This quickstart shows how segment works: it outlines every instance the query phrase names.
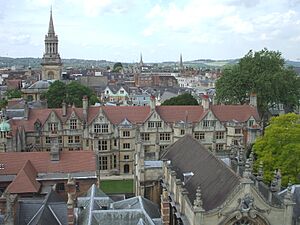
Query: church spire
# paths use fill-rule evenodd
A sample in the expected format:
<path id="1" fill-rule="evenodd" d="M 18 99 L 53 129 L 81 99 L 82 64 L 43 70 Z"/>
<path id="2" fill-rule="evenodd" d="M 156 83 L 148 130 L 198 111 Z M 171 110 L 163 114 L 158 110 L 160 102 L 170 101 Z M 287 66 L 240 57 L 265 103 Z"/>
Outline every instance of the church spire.
<path id="1" fill-rule="evenodd" d="M 183 65 L 182 54 L 180 54 L 180 58 L 179 65 L 180 69 L 183 69 Z"/>
<path id="2" fill-rule="evenodd" d="M 53 24 L 52 11 L 52 7 L 51 5 L 50 12 L 50 18 L 48 32 L 48 36 L 55 36 L 54 25 Z"/>
<path id="3" fill-rule="evenodd" d="M 140 63 L 139 61 L 140 66 L 144 66 L 143 65 L 142 53 L 140 53 Z"/>

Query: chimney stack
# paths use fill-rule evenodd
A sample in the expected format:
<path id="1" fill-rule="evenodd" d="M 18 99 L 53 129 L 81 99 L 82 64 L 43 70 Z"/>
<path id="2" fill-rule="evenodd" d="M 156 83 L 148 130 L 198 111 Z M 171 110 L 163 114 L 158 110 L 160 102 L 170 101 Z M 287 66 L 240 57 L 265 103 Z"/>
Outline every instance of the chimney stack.
<path id="1" fill-rule="evenodd" d="M 203 95 L 202 98 L 202 106 L 204 110 L 208 110 L 209 108 L 209 103 L 210 105 L 209 100 L 209 96 L 207 95 Z"/>
<path id="2" fill-rule="evenodd" d="M 256 93 L 251 93 L 250 96 L 250 103 L 249 104 L 254 107 L 257 107 L 257 97 Z"/>
<path id="3" fill-rule="evenodd" d="M 74 178 L 71 178 L 70 173 L 68 176 L 68 181 L 66 185 L 67 193 L 68 196 L 67 207 L 68 221 L 68 225 L 74 225 L 74 210 L 75 202 L 74 200 L 76 192 L 76 183 Z"/>
<path id="4" fill-rule="evenodd" d="M 161 213 L 162 221 L 162 225 L 169 225 L 170 223 L 170 213 L 169 198 L 167 190 L 164 187 L 163 192 L 161 196 Z"/>
<path id="5" fill-rule="evenodd" d="M 85 94 L 85 96 L 83 96 L 82 103 L 83 109 L 83 113 L 84 121 L 86 122 L 87 121 L 87 117 L 88 105 L 88 98 Z"/>
<path id="6" fill-rule="evenodd" d="M 63 101 L 62 106 L 62 115 L 64 118 L 67 114 L 67 106 L 65 101 Z"/>
<path id="7" fill-rule="evenodd" d="M 51 144 L 51 152 L 50 150 L 51 161 L 59 161 L 60 159 L 60 152 L 59 147 L 58 138 L 57 134 L 51 134 L 50 138 Z"/>
<path id="8" fill-rule="evenodd" d="M 155 96 L 153 95 L 151 95 L 150 98 L 150 108 L 151 110 L 155 110 L 156 102 Z"/>

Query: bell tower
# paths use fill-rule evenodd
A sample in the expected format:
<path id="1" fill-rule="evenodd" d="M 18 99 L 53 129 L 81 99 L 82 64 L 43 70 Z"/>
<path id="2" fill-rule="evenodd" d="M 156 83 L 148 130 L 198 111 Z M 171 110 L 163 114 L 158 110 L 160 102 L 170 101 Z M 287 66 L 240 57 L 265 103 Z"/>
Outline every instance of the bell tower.
<path id="1" fill-rule="evenodd" d="M 45 37 L 45 51 L 43 56 L 41 66 L 42 64 L 42 79 L 45 80 L 61 80 L 62 64 L 61 59 L 59 54 L 58 51 L 58 38 L 56 34 L 55 34 L 52 15 L 52 9 L 51 7 L 50 14 L 50 19 L 49 24 L 48 33 Z"/>

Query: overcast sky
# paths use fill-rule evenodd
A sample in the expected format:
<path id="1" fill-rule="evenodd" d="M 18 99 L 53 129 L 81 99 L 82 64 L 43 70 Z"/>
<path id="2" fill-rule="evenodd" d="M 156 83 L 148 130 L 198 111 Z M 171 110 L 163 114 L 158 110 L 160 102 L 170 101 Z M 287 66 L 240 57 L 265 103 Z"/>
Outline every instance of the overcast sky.
<path id="1" fill-rule="evenodd" d="M 265 47 L 272 50 L 278 50 L 282 52 L 285 59 L 300 60 L 300 0 L 145 0 L 0 0 L 0 56 L 19 57 L 42 57 L 44 46 L 44 36 L 47 32 L 49 20 L 50 8 L 52 4 L 55 30 L 59 39 L 59 51 L 62 58 L 103 59 L 115 61 L 130 62 L 139 62 L 140 51 L 143 55 L 144 62 L 178 61 L 181 52 L 183 56 L 183 61 L 202 58 L 220 59 L 237 58 L 244 56 L 250 49 L 259 50 Z"/>

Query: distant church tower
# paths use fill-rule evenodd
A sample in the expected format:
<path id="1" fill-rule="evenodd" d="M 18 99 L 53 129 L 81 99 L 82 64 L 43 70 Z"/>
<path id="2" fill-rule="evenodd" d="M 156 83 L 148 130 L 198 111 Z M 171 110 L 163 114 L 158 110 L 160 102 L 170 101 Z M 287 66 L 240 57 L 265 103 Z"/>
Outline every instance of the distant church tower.
<path id="1" fill-rule="evenodd" d="M 143 67 L 144 63 L 143 64 L 142 53 L 140 53 L 140 59 L 139 66 L 142 67 Z"/>
<path id="2" fill-rule="evenodd" d="M 179 68 L 181 70 L 183 70 L 183 65 L 182 54 L 180 54 Z"/>
<path id="3" fill-rule="evenodd" d="M 42 79 L 45 80 L 60 80 L 61 78 L 62 68 L 62 64 L 60 56 L 58 52 L 58 38 L 56 34 L 55 34 L 52 16 L 52 9 L 51 7 L 50 14 L 50 19 L 49 24 L 48 33 L 45 37 L 45 51 L 42 60 L 44 61 L 41 63 L 42 67 Z"/>

